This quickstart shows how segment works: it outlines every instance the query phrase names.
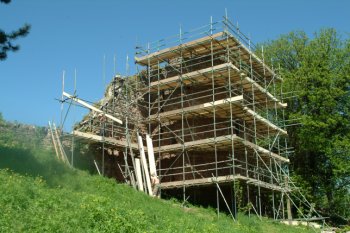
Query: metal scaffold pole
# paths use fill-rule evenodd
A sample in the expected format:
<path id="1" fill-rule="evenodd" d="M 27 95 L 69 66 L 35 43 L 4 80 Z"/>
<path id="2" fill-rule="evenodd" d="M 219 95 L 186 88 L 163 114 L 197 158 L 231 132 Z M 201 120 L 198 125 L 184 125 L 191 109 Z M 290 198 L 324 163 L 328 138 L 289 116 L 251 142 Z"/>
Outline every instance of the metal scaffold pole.
<path id="1" fill-rule="evenodd" d="M 74 125 L 72 127 L 72 138 L 71 155 L 71 166 L 74 167 L 74 156 L 75 144 L 74 129 Z M 77 74 L 77 70 L 75 68 L 74 73 L 74 96 L 76 93 Z M 75 124 L 75 118 L 74 120 L 74 124 Z M 75 108 L 75 106 L 72 107 Z"/>
<path id="2" fill-rule="evenodd" d="M 212 94 L 213 120 L 213 124 L 214 142 L 214 146 L 215 166 L 215 177 L 216 181 L 218 177 L 218 160 L 216 138 L 217 131 L 216 130 L 216 112 L 215 97 L 215 83 L 214 68 L 213 70 L 214 64 L 214 56 L 213 45 L 213 41 L 211 38 L 210 43 L 210 50 L 211 70 L 211 80 L 212 90 Z M 217 215 L 219 218 L 220 205 L 219 198 L 219 190 L 217 186 L 216 191 L 216 199 L 217 211 Z M 210 18 L 210 36 L 214 35 L 213 34 L 213 20 L 211 16 Z"/>
<path id="3" fill-rule="evenodd" d="M 185 96 L 184 90 L 183 75 L 182 77 L 183 71 L 182 51 L 182 49 L 180 49 L 180 71 L 181 99 L 181 111 L 182 109 L 181 116 L 181 129 L 182 149 L 182 176 L 183 184 L 182 189 L 183 195 L 183 204 L 185 204 L 186 200 L 186 189 L 185 182 L 186 178 L 185 173 L 185 134 L 184 129 L 185 131 L 184 116 L 185 118 L 184 114 L 185 114 L 183 110 L 184 108 L 184 94 Z M 182 44 L 182 28 L 180 24 L 179 32 L 179 36 L 180 44 Z"/>
<path id="4" fill-rule="evenodd" d="M 234 141 L 233 137 L 235 129 L 233 123 L 233 107 L 231 101 L 230 103 L 230 123 L 229 128 L 230 126 L 231 145 L 231 149 L 232 167 L 232 174 L 234 177 L 236 173 L 235 170 L 235 152 Z M 230 198 L 233 200 L 233 206 L 232 206 L 234 218 L 237 219 L 237 206 L 236 185 L 236 179 L 233 179 L 233 187 L 231 190 L 233 189 L 233 197 Z M 233 96 L 232 89 L 231 76 L 231 70 L 232 69 L 228 68 L 228 75 L 227 79 L 228 85 L 228 89 L 229 94 L 228 96 L 230 100 Z M 230 56 L 229 37 L 228 35 L 225 35 L 227 44 L 226 47 L 226 53 L 227 59 L 226 57 L 227 62 L 231 62 Z M 228 22 L 227 9 L 225 9 L 225 17 L 224 21 L 225 27 L 225 31 L 228 32 L 228 27 L 227 29 Z"/>

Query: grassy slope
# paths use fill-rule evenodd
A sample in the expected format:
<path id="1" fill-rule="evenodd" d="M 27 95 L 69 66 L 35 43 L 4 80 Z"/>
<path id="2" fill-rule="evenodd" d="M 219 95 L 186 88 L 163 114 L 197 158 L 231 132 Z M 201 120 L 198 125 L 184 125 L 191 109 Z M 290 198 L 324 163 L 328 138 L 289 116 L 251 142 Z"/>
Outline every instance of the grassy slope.
<path id="1" fill-rule="evenodd" d="M 92 175 L 82 171 L 70 169 L 56 160 L 52 151 L 37 149 L 33 150 L 7 147 L 0 145 L 0 232 L 285 232 L 309 232 L 303 228 L 293 228 L 266 220 L 261 221 L 254 217 L 240 216 L 239 221 L 234 223 L 230 217 L 223 214 L 218 219 L 214 210 L 194 207 L 183 209 L 177 202 L 161 200 L 149 197 L 123 184 L 116 184 L 114 180 Z"/>

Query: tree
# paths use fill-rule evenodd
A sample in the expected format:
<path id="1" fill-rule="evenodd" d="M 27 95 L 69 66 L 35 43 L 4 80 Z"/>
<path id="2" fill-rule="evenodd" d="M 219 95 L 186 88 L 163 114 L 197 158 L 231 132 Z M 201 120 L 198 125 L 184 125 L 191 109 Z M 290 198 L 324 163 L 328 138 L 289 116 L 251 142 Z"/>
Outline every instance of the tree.
<path id="1" fill-rule="evenodd" d="M 288 128 L 291 144 L 295 149 L 295 153 L 291 158 L 291 171 L 306 182 L 311 188 L 311 194 L 316 204 L 329 214 L 340 215 L 350 218 L 349 200 L 350 191 L 350 39 L 342 40 L 334 29 L 324 29 L 317 32 L 311 40 L 304 32 L 292 32 L 264 45 L 266 61 L 271 59 L 275 67 L 280 65 L 282 74 L 284 78 L 284 92 L 293 92 L 296 97 L 288 98 L 287 119 L 299 119 L 301 126 L 293 126 Z"/>
<path id="2" fill-rule="evenodd" d="M 0 111 L 0 125 L 1 127 L 4 123 L 4 119 L 2 114 Z"/>
<path id="3" fill-rule="evenodd" d="M 14 52 L 19 50 L 19 45 L 15 45 L 14 42 L 17 38 L 24 37 L 29 33 L 30 29 L 30 25 L 28 24 L 24 24 L 23 26 L 16 30 L 9 33 L 7 33 L 4 31 L 0 29 L 0 60 L 5 60 L 7 57 L 7 53 L 10 52 Z M 1 3 L 3 3 L 7 4 L 11 2 L 11 0 L 0 0 Z"/>

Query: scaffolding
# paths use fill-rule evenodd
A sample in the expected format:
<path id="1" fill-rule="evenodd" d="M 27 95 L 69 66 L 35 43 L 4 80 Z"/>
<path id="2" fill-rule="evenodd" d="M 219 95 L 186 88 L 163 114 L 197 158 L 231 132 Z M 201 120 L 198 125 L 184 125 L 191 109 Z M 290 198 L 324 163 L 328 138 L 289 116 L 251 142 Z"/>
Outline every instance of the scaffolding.
<path id="1" fill-rule="evenodd" d="M 260 58 L 253 52 L 256 48 L 249 38 L 225 17 L 222 22 L 214 22 L 189 32 L 180 32 L 177 36 L 149 43 L 144 47 L 138 46 L 136 63 L 142 67 L 139 76 L 141 83 L 138 87 L 140 92 L 144 94 L 144 103 L 148 111 L 146 122 L 155 147 L 161 190 L 172 189 L 182 189 L 183 200 L 187 200 L 186 189 L 192 186 L 208 186 L 218 184 L 232 184 L 238 180 L 246 185 L 246 198 L 245 203 L 250 205 L 256 214 L 261 217 L 263 209 L 262 199 L 272 194 L 272 203 L 275 203 L 275 195 L 282 196 L 291 189 L 287 181 L 289 160 L 288 156 L 287 133 L 283 118 L 286 105 L 282 98 L 282 78 L 264 62 L 264 57 Z M 281 213 L 272 205 L 273 217 L 278 217 Z M 216 194 L 217 208 L 219 212 L 219 190 Z M 233 211 L 236 216 L 237 208 L 233 199 Z"/>
<path id="2" fill-rule="evenodd" d="M 142 153 L 150 148 L 147 137 L 151 138 L 155 160 L 157 181 L 152 183 L 153 194 L 161 196 L 166 192 L 180 193 L 184 203 L 194 194 L 193 190 L 209 187 L 216 188 L 214 197 L 218 214 L 224 200 L 224 210 L 228 210 L 235 219 L 241 206 L 248 206 L 248 213 L 260 216 L 267 215 L 277 219 L 292 219 L 291 203 L 298 210 L 298 205 L 293 199 L 301 202 L 313 212 L 313 207 L 300 192 L 291 181 L 288 170 L 289 156 L 292 151 L 287 142 L 288 135 L 284 118 L 284 112 L 287 105 L 284 101 L 282 89 L 283 80 L 275 69 L 265 62 L 263 49 L 260 57 L 256 54 L 257 48 L 245 34 L 226 17 L 220 21 L 214 23 L 211 19 L 209 24 L 187 32 L 180 31 L 177 35 L 141 46 L 137 46 L 135 60 L 138 71 L 137 75 L 126 77 L 116 76 L 107 88 L 104 99 L 95 105 L 104 113 L 92 112 L 76 126 L 73 135 L 81 139 L 102 143 L 103 167 L 104 174 L 104 151 L 111 155 L 115 155 L 118 166 L 111 165 L 115 178 L 126 182 L 140 190 L 147 190 L 146 167 L 137 172 L 137 168 L 142 164 Z M 106 118 L 107 114 L 121 120 L 123 124 L 118 124 L 110 118 Z M 244 195 L 237 195 L 242 186 Z M 143 142 L 147 142 L 148 148 L 143 147 Z M 301 213 L 305 219 L 309 217 Z M 227 200 L 232 202 L 229 206 Z"/>

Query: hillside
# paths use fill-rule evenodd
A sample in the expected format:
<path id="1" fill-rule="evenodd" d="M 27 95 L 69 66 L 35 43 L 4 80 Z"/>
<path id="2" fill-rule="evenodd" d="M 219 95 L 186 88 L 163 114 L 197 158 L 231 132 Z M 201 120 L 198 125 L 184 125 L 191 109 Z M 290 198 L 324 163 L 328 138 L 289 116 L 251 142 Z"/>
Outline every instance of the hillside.
<path id="1" fill-rule="evenodd" d="M 191 206 L 182 208 L 180 203 L 172 200 L 168 201 L 151 198 L 123 184 L 117 184 L 114 180 L 94 175 L 75 169 L 71 169 L 57 161 L 52 150 L 41 145 L 34 145 L 32 140 L 45 138 L 45 130 L 30 130 L 22 126 L 22 131 L 13 131 L 7 122 L 1 121 L 2 129 L 0 136 L 0 232 L 286 232 L 314 232 L 301 227 L 290 227 L 265 219 L 261 221 L 257 218 L 240 215 L 238 222 L 233 222 L 230 217 L 223 213 L 218 219 L 214 210 Z M 30 143 L 24 143 L 31 138 Z M 6 144 L 4 139 L 6 134 Z"/>

